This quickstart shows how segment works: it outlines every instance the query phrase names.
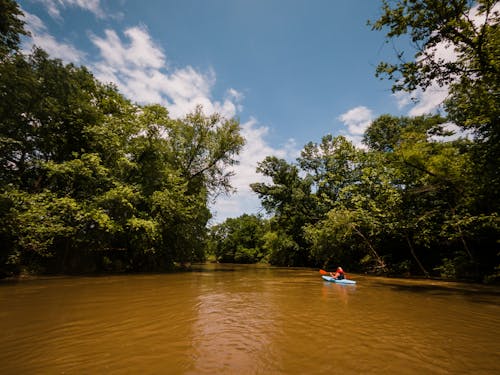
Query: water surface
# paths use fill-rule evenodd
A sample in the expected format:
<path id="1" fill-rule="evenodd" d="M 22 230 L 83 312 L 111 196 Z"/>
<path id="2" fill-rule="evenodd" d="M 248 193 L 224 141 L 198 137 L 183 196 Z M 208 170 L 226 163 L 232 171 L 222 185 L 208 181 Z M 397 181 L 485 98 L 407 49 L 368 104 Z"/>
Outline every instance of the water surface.
<path id="1" fill-rule="evenodd" d="M 173 274 L 51 278 L 0 284 L 0 373 L 4 374 L 234 374 L 331 374 L 339 371 L 345 374 L 419 374 L 423 372 L 435 374 L 500 374 L 500 289 L 493 287 L 431 281 L 416 281 L 349 275 L 358 282 L 355 286 L 334 284 L 323 281 L 317 271 L 306 269 L 289 269 L 260 266 L 204 265 L 188 273 Z"/>

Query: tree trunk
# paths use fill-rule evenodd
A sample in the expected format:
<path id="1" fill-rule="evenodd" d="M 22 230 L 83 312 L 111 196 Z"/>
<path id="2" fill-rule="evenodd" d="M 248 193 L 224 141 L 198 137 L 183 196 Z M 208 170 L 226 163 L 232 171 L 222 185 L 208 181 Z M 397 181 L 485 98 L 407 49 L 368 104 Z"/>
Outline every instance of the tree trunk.
<path id="1" fill-rule="evenodd" d="M 352 225 L 353 230 L 363 239 L 372 253 L 374 255 L 378 265 L 377 268 L 381 269 L 383 272 L 387 272 L 387 267 L 384 261 L 378 254 L 374 248 L 368 240 L 363 234 L 362 232 L 357 229 L 355 225 Z"/>
<path id="2" fill-rule="evenodd" d="M 408 236 L 409 235 L 405 235 L 411 254 L 417 263 L 419 267 L 424 274 L 427 279 L 429 276 L 429 274 L 424 267 L 417 257 L 410 239 Z"/>

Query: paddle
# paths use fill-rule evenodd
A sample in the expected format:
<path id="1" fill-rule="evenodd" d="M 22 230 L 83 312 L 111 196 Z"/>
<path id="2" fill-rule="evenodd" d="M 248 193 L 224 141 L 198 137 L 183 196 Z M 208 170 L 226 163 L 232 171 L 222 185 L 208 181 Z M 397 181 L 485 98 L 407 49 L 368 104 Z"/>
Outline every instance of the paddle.
<path id="1" fill-rule="evenodd" d="M 322 275 L 326 275 L 331 276 L 331 273 L 326 271 L 322 269 L 320 269 L 319 272 Z M 347 278 L 347 273 L 346 275 L 344 271 L 344 278 L 348 279 Z"/>

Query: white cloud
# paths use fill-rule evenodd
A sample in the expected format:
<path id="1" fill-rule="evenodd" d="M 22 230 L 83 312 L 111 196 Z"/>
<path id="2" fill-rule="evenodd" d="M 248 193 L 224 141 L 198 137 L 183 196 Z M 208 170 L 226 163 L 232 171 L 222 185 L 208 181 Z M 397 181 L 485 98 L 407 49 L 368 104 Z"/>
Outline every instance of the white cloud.
<path id="1" fill-rule="evenodd" d="M 447 98 L 449 91 L 448 86 L 439 87 L 437 84 L 433 84 L 425 91 L 417 91 L 418 100 L 416 104 L 409 110 L 408 115 L 411 116 L 418 116 L 426 114 L 434 113 L 442 107 L 443 101 Z"/>
<path id="2" fill-rule="evenodd" d="M 68 7 L 78 7 L 85 10 L 89 11 L 98 17 L 102 19 L 105 15 L 101 7 L 100 0 L 36 0 L 45 6 L 48 12 L 53 18 L 57 19 L 61 19 L 61 9 Z"/>
<path id="3" fill-rule="evenodd" d="M 344 136 L 353 143 L 357 147 L 363 148 L 362 140 L 364 132 L 369 126 L 373 120 L 374 116 L 373 111 L 368 108 L 364 106 L 358 106 L 346 112 L 338 117 L 339 120 L 344 123 L 347 128 L 347 132 L 344 132 Z"/>
<path id="4" fill-rule="evenodd" d="M 407 113 L 408 116 L 417 116 L 434 113 L 440 109 L 441 109 L 444 101 L 447 97 L 449 93 L 449 89 L 447 85 L 441 87 L 437 84 L 433 84 L 424 91 L 418 88 L 413 93 L 402 92 L 398 92 L 393 95 L 396 100 L 398 108 L 401 109 L 407 108 L 408 112 Z"/>
<path id="5" fill-rule="evenodd" d="M 106 30 L 104 39 L 94 35 L 90 36 L 92 41 L 99 49 L 106 63 L 117 68 L 122 68 L 126 66 L 130 66 L 140 68 L 154 68 L 158 69 L 165 66 L 165 57 L 159 46 L 155 45 L 145 28 L 137 27 L 133 27 L 126 30 L 124 34 L 129 38 L 130 42 L 128 45 L 124 45 L 114 30 Z"/>
<path id="6" fill-rule="evenodd" d="M 470 130 L 465 130 L 461 128 L 455 124 L 450 122 L 443 124 L 442 126 L 445 131 L 453 133 L 450 135 L 445 136 L 431 135 L 429 138 L 430 141 L 439 142 L 449 142 L 460 139 L 468 139 L 472 140 L 474 137 L 474 133 Z"/>
<path id="7" fill-rule="evenodd" d="M 478 14 L 479 4 L 476 4 L 471 10 L 470 14 L 472 15 L 470 17 L 475 26 L 479 26 L 483 24 L 486 20 L 486 16 L 483 12 L 483 14 Z M 500 2 L 497 2 L 493 7 L 491 12 L 490 13 L 490 23 L 494 13 L 500 13 Z"/>
<path id="8" fill-rule="evenodd" d="M 79 50 L 69 43 L 57 41 L 53 36 L 49 34 L 43 21 L 38 17 L 23 10 L 24 16 L 24 20 L 26 23 L 26 30 L 31 33 L 31 39 L 27 39 L 23 44 L 23 50 L 28 53 L 29 53 L 34 45 L 35 45 L 43 49 L 53 58 L 59 58 L 67 63 L 81 63 L 86 54 Z"/>
<path id="9" fill-rule="evenodd" d="M 339 120 L 343 122 L 348 128 L 350 134 L 355 135 L 362 135 L 371 122 L 373 117 L 373 114 L 371 110 L 364 106 L 359 106 L 354 108 L 339 116 Z"/>
<path id="10" fill-rule="evenodd" d="M 399 91 L 391 95 L 395 98 L 398 109 L 402 109 L 412 103 L 412 97 L 407 92 Z"/>
<path id="11" fill-rule="evenodd" d="M 38 17 L 25 12 L 28 27 L 33 35 L 33 42 L 47 51 L 53 57 L 62 58 L 65 62 L 84 63 L 92 69 L 96 77 L 101 81 L 114 83 L 126 97 L 142 104 L 159 103 L 167 107 L 171 116 L 175 118 L 183 117 L 201 103 L 205 113 L 210 114 L 216 112 L 227 118 L 233 117 L 241 111 L 244 94 L 233 88 L 228 88 L 222 100 L 213 100 L 212 94 L 216 81 L 216 73 L 211 69 L 203 73 L 190 66 L 175 68 L 169 66 L 165 53 L 153 40 L 145 27 L 132 27 L 123 32 L 123 40 L 115 30 L 106 30 L 101 37 L 91 33 L 90 39 L 100 52 L 91 60 L 83 61 L 86 55 L 68 43 L 59 42 L 47 32 L 46 27 Z M 260 201 L 250 188 L 250 183 L 264 181 L 265 177 L 256 172 L 257 164 L 267 156 L 272 155 L 289 160 L 298 156 L 299 152 L 293 140 L 288 140 L 286 144 L 276 149 L 270 146 L 265 139 L 269 131 L 267 127 L 259 125 L 254 118 L 242 124 L 242 135 L 247 142 L 238 158 L 240 164 L 233 168 L 236 174 L 231 183 L 237 189 L 237 193 L 227 197 L 220 197 L 212 207 L 215 221 L 220 222 L 229 217 L 241 216 L 244 212 L 257 213 L 260 209 Z M 47 5 L 58 6 L 63 3 L 48 0 Z M 75 2 L 67 2 L 64 4 L 78 4 Z"/>
<path id="12" fill-rule="evenodd" d="M 447 84 L 440 86 L 436 81 L 424 90 L 419 88 L 410 93 L 401 91 L 393 94 L 399 109 L 408 108 L 408 116 L 417 116 L 434 113 L 442 107 L 444 100 L 448 97 L 449 91 L 449 86 Z M 439 61 L 441 64 L 455 61 L 458 57 L 452 44 L 441 42 L 431 49 L 427 50 L 429 54 L 434 56 L 434 60 Z"/>
<path id="13" fill-rule="evenodd" d="M 221 222 L 230 217 L 237 217 L 244 213 L 254 214 L 259 212 L 261 208 L 260 201 L 257 196 L 249 187 L 251 183 L 268 181 L 266 177 L 256 173 L 257 163 L 263 161 L 266 156 L 274 156 L 288 160 L 294 159 L 298 156 L 299 152 L 293 139 L 289 139 L 287 143 L 282 147 L 278 149 L 273 148 L 266 142 L 265 138 L 269 132 L 269 128 L 259 125 L 255 119 L 252 119 L 247 122 L 242 124 L 242 136 L 246 139 L 246 144 L 243 149 L 238 158 L 241 163 L 233 168 L 236 173 L 232 181 L 233 186 L 237 189 L 237 194 L 227 197 L 220 197 L 213 206 L 214 222 Z"/>
<path id="14" fill-rule="evenodd" d="M 168 66 L 166 56 L 160 47 L 153 41 L 145 27 L 132 27 L 124 31 L 125 41 L 113 30 L 106 30 L 103 36 L 91 35 L 91 40 L 99 50 L 102 60 L 97 61 L 93 64 L 96 77 L 102 81 L 115 83 L 125 95 L 131 99 L 140 103 L 159 103 L 167 107 L 171 116 L 175 118 L 179 118 L 190 112 L 198 105 L 202 105 L 205 112 L 210 113 L 218 112 L 225 117 L 233 117 L 242 108 L 240 102 L 244 96 L 233 88 L 228 89 L 225 98 L 221 101 L 213 100 L 211 94 L 216 81 L 216 73 L 211 69 L 206 72 L 201 72 L 189 66 L 173 69 Z"/>

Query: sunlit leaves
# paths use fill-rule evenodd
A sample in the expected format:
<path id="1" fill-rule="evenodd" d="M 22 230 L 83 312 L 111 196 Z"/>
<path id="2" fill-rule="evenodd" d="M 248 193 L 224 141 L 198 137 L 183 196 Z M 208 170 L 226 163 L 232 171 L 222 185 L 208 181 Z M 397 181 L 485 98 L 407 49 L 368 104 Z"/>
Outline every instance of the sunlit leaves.
<path id="1" fill-rule="evenodd" d="M 387 39 L 393 39 L 406 35 L 410 38 L 416 49 L 413 61 L 401 61 L 397 64 L 381 63 L 377 69 L 377 75 L 388 75 L 389 79 L 395 80 L 393 90 L 401 90 L 412 91 L 419 87 L 425 89 L 435 82 L 441 85 L 452 83 L 460 76 L 481 76 L 490 72 L 498 72 L 498 67 L 495 63 L 495 49 L 491 47 L 491 43 L 497 43 L 498 14 L 493 11 L 496 2 L 491 0 L 473 1 L 464 0 L 451 2 L 427 0 L 413 1 L 402 0 L 391 2 L 383 0 L 382 16 L 372 24 L 373 30 L 386 30 Z M 451 49 L 456 55 L 456 59 L 447 59 L 442 56 L 442 51 L 445 47 Z M 399 53 L 398 58 L 402 58 L 403 53 Z M 472 8 L 477 2 L 478 8 Z"/>
<path id="2" fill-rule="evenodd" d="M 223 223 L 211 227 L 210 232 L 210 247 L 217 260 L 221 262 L 254 263 L 261 261 L 264 256 L 264 236 L 267 226 L 267 221 L 258 216 L 245 214 L 237 218 L 229 218 Z"/>
<path id="3" fill-rule="evenodd" d="M 200 107 L 180 121 L 171 119 L 166 108 L 159 105 L 140 106 L 133 104 L 119 93 L 116 87 L 99 83 L 86 68 L 63 64 L 60 60 L 52 60 L 42 50 L 35 50 L 31 56 L 14 55 L 0 64 L 0 100 L 1 186 L 9 192 L 2 200 L 0 218 L 3 229 L 0 234 L 5 245 L 0 257 L 3 264 L 17 265 L 17 272 L 30 261 L 57 271 L 94 271 L 99 269 L 119 271 L 132 270 L 169 269 L 175 261 L 184 262 L 203 259 L 207 223 L 210 218 L 208 202 L 220 192 L 230 191 L 231 166 L 236 163 L 236 156 L 243 144 L 238 121 L 234 119 L 225 119 L 218 115 L 205 115 Z"/>

